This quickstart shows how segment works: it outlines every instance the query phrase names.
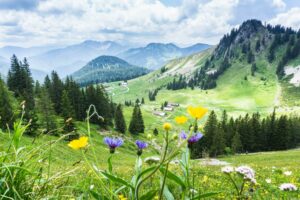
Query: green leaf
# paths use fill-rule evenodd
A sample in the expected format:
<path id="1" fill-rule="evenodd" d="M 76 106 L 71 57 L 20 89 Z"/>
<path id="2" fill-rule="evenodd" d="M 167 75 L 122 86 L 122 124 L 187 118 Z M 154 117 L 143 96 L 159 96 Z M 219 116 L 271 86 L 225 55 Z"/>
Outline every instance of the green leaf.
<path id="1" fill-rule="evenodd" d="M 214 196 L 220 193 L 221 192 L 211 192 L 209 193 L 202 194 L 195 196 L 197 197 L 195 197 L 190 200 L 197 200 L 202 198 L 206 198 L 209 197 Z"/>
<path id="2" fill-rule="evenodd" d="M 181 177 L 178 176 L 173 173 L 172 172 L 168 170 L 167 173 L 167 178 L 173 181 L 182 187 L 183 190 L 187 189 L 186 188 L 186 186 L 184 182 Z M 161 173 L 165 174 L 164 173 L 166 169 L 164 168 L 160 168 Z"/>
<path id="3" fill-rule="evenodd" d="M 119 183 L 120 184 L 128 187 L 132 189 L 134 189 L 134 187 L 125 180 L 116 176 L 110 174 L 105 172 L 101 172 L 104 176 L 115 183 Z"/>
<path id="4" fill-rule="evenodd" d="M 109 173 L 112 173 L 112 154 L 108 159 L 108 167 Z"/>
<path id="5" fill-rule="evenodd" d="M 140 197 L 139 200 L 150 200 L 154 199 L 154 198 L 158 191 L 156 190 L 151 190 L 149 191 L 145 194 Z"/>
<path id="6" fill-rule="evenodd" d="M 138 182 L 140 178 L 144 175 L 152 171 L 157 167 L 155 166 L 151 167 L 150 167 L 144 170 L 138 175 L 137 180 Z"/>
<path id="7" fill-rule="evenodd" d="M 170 191 L 167 185 L 164 186 L 163 194 L 167 200 L 175 200 L 174 196 L 173 195 Z"/>
<path id="8" fill-rule="evenodd" d="M 95 199 L 100 200 L 108 200 L 110 199 L 105 196 L 102 196 L 102 195 L 94 191 L 90 191 L 90 193 Z"/>
<path id="9" fill-rule="evenodd" d="M 126 186 L 122 185 L 124 186 L 122 186 L 113 192 L 116 194 L 120 193 L 120 192 L 126 188 Z"/>

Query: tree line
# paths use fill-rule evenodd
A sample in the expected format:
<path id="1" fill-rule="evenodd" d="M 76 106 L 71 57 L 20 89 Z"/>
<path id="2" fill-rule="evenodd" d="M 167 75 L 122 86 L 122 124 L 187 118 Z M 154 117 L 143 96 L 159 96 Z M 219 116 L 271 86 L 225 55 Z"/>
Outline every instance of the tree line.
<path id="1" fill-rule="evenodd" d="M 272 114 L 266 117 L 261 117 L 260 113 L 246 114 L 245 116 L 241 116 L 235 119 L 231 117 L 229 118 L 226 111 L 223 112 L 221 119 L 218 119 L 216 114 L 213 110 L 209 115 L 209 116 L 203 129 L 204 137 L 197 143 L 192 146 L 192 153 L 193 157 L 202 157 L 206 154 L 213 156 L 232 153 L 246 153 L 264 151 L 285 150 L 297 147 L 300 142 L 300 118 L 297 116 L 277 115 L 275 109 Z"/>
<path id="2" fill-rule="evenodd" d="M 88 107 L 93 103 L 98 113 L 104 120 L 94 117 L 90 119 L 91 123 L 96 124 L 105 129 L 114 128 L 120 132 L 125 133 L 127 129 L 123 114 L 122 105 L 115 104 L 109 96 L 102 85 L 92 85 L 82 88 L 70 77 L 66 77 L 63 81 L 55 71 L 52 71 L 50 76 L 46 76 L 42 85 L 38 81 L 34 82 L 29 68 L 29 64 L 26 58 L 21 62 L 14 54 L 11 59 L 11 64 L 6 83 L 0 78 L 0 129 L 7 129 L 13 127 L 13 122 L 23 114 L 24 123 L 31 123 L 26 133 L 27 135 L 36 136 L 39 132 L 55 134 L 66 133 L 73 133 L 76 137 L 76 128 L 74 124 L 75 121 L 82 121 L 86 119 L 87 112 Z M 142 115 L 139 100 L 135 105 L 129 129 L 131 133 L 135 134 L 144 132 L 144 128 Z M 20 102 L 24 108 L 23 112 L 18 109 Z M 144 104 L 144 98 L 140 101 Z"/>

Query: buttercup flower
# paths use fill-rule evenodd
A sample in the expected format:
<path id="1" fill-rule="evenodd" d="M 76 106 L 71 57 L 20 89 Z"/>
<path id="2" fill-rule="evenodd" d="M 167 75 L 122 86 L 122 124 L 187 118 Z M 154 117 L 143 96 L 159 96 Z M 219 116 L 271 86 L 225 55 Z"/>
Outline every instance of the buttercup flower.
<path id="1" fill-rule="evenodd" d="M 123 144 L 123 140 L 121 138 L 117 138 L 105 137 L 104 139 L 104 143 L 107 144 L 110 150 L 110 153 L 114 153 L 116 148 L 122 145 Z"/>
<path id="2" fill-rule="evenodd" d="M 69 142 L 68 146 L 72 148 L 73 149 L 77 150 L 85 147 L 88 145 L 88 137 L 84 136 L 83 136 L 78 139 L 73 140 L 70 142 Z"/>
<path id="3" fill-rule="evenodd" d="M 126 196 L 125 198 L 124 195 L 120 194 L 122 195 L 118 195 L 119 200 L 127 200 Z"/>
<path id="4" fill-rule="evenodd" d="M 172 127 L 170 123 L 164 123 L 163 127 L 165 129 L 163 130 L 169 131 Z"/>
<path id="5" fill-rule="evenodd" d="M 143 149 L 147 148 L 148 146 L 149 145 L 145 142 L 138 140 L 136 140 L 135 144 L 137 145 L 138 149 L 137 155 L 140 156 L 142 153 Z"/>
<path id="6" fill-rule="evenodd" d="M 279 189 L 283 191 L 296 191 L 297 189 L 297 188 L 294 184 L 288 183 L 284 183 L 280 185 Z"/>
<path id="7" fill-rule="evenodd" d="M 187 122 L 187 117 L 183 116 L 179 116 L 175 118 L 176 123 L 179 124 L 183 124 Z"/>
<path id="8" fill-rule="evenodd" d="M 200 119 L 207 113 L 208 109 L 201 107 L 195 107 L 189 106 L 188 109 L 187 108 L 189 114 L 193 117 L 197 119 Z"/>
<path id="9" fill-rule="evenodd" d="M 230 166 L 226 166 L 224 167 L 220 170 L 224 173 L 228 174 L 234 172 L 234 168 Z"/>

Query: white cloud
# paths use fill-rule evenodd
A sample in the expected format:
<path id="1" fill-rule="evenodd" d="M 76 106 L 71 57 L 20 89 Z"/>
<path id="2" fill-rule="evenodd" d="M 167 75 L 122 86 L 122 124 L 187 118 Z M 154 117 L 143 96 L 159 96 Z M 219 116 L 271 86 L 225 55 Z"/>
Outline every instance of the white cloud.
<path id="1" fill-rule="evenodd" d="M 234 18 L 233 13 L 234 8 L 238 5 L 239 0 L 212 0 L 208 1 L 190 0 L 184 0 L 181 6 L 173 7 L 165 5 L 158 0 L 75 0 L 47 0 L 40 1 L 35 10 L 0 10 L 0 15 L 5 17 L 0 20 L 0 26 L 1 36 L 5 35 L 4 29 L 7 33 L 7 27 L 1 25 L 1 22 L 13 21 L 21 31 L 0 38 L 0 44 L 8 43 L 7 37 L 10 37 L 9 44 L 15 38 L 16 44 L 28 46 L 55 43 L 73 43 L 88 39 L 103 40 L 120 40 L 139 43 L 158 42 L 175 42 L 181 44 L 189 44 L 198 42 L 217 43 L 221 36 L 232 28 L 229 21 Z"/>
<path id="2" fill-rule="evenodd" d="M 291 27 L 297 30 L 300 29 L 300 7 L 295 7 L 293 8 L 292 8 L 286 12 L 278 14 L 275 18 L 272 19 L 268 22 L 274 25 L 280 24 L 287 27 Z"/>
<path id="3" fill-rule="evenodd" d="M 280 9 L 285 9 L 286 7 L 286 5 L 284 1 L 282 0 L 273 0 L 272 2 L 272 6 L 277 8 Z"/>

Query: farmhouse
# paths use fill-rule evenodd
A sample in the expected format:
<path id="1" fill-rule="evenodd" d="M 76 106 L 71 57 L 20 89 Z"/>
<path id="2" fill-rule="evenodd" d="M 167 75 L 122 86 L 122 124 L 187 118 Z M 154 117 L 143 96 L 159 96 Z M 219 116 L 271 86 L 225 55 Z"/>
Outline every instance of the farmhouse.
<path id="1" fill-rule="evenodd" d="M 163 117 L 167 115 L 166 114 L 165 112 L 155 111 L 153 113 L 154 115 Z"/>
<path id="2" fill-rule="evenodd" d="M 169 102 L 167 105 L 167 107 L 179 107 L 179 104 L 177 103 L 173 103 Z"/>
<path id="3" fill-rule="evenodd" d="M 172 107 L 166 106 L 166 108 L 165 106 L 163 110 L 166 111 L 173 111 L 175 109 Z"/>
<path id="4" fill-rule="evenodd" d="M 124 81 L 119 84 L 122 86 L 127 86 L 128 84 L 128 83 Z"/>

